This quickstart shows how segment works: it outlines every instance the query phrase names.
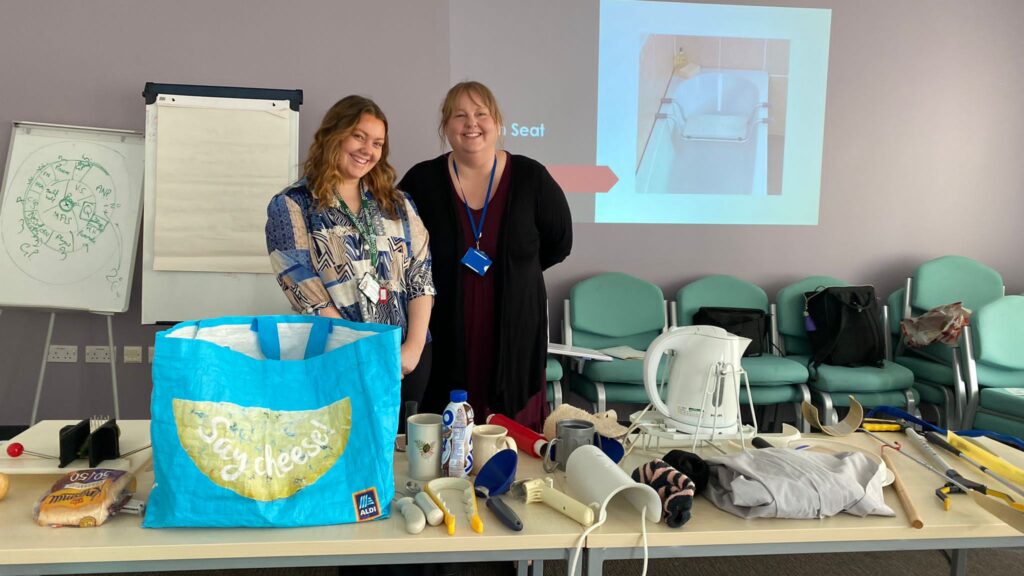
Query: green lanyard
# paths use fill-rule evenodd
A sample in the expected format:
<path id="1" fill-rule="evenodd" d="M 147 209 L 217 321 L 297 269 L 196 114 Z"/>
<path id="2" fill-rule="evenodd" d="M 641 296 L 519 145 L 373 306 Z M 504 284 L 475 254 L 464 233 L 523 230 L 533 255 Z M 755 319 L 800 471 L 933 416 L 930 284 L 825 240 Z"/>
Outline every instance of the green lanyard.
<path id="1" fill-rule="evenodd" d="M 378 249 L 376 241 L 376 236 L 373 224 L 369 219 L 369 203 L 365 193 L 362 189 L 360 192 L 361 200 L 361 208 L 360 215 L 365 215 L 366 219 L 361 218 L 352 213 L 343 198 L 339 195 L 337 195 L 342 212 L 348 217 L 355 227 L 361 238 L 368 246 L 373 274 L 376 278 L 377 272 L 376 268 L 378 256 Z"/>

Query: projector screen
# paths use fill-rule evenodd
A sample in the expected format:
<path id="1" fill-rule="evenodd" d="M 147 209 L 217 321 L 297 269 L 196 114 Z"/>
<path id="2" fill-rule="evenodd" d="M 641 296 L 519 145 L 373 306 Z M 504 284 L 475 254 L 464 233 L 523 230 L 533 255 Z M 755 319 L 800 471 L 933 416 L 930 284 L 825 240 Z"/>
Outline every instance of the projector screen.
<path id="1" fill-rule="evenodd" d="M 450 71 L 452 81 L 479 79 L 496 92 L 505 117 L 504 138 L 507 149 L 545 162 L 566 190 L 577 222 L 817 225 L 818 214 L 831 10 L 615 0 L 590 3 L 534 2 L 536 10 L 519 4 L 452 0 L 450 14 Z M 494 25 L 513 32 L 499 43 L 492 40 Z"/>

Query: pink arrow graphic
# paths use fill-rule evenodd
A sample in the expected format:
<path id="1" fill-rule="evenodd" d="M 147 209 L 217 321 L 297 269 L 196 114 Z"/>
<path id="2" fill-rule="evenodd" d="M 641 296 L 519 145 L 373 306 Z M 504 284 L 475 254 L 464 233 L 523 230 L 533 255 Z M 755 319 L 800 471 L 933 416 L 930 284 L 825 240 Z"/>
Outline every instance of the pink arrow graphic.
<path id="1" fill-rule="evenodd" d="M 618 182 L 618 178 L 608 166 L 578 165 L 555 165 L 547 167 L 549 172 L 565 193 L 606 193 Z"/>

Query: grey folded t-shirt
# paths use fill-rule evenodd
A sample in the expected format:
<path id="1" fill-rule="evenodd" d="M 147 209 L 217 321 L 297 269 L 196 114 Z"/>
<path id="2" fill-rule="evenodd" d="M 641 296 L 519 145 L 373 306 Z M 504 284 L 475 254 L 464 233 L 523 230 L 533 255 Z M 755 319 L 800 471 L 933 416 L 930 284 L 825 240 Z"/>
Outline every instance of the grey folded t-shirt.
<path id="1" fill-rule="evenodd" d="M 822 518 L 845 512 L 858 516 L 874 515 L 893 516 L 895 512 L 885 504 L 882 489 L 884 470 L 864 454 L 854 451 L 836 454 L 780 448 L 765 448 L 741 453 L 709 458 L 710 475 L 705 497 L 720 508 L 743 518 L 767 517 L 772 518 Z"/>

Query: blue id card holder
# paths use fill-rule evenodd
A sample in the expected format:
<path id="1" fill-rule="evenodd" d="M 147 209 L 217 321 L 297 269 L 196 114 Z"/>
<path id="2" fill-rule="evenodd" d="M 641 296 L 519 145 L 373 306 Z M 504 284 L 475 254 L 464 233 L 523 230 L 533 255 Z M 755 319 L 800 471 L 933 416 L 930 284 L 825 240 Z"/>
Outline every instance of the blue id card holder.
<path id="1" fill-rule="evenodd" d="M 461 260 L 464 265 L 480 276 L 484 276 L 492 264 L 492 260 L 482 251 L 471 246 Z"/>

